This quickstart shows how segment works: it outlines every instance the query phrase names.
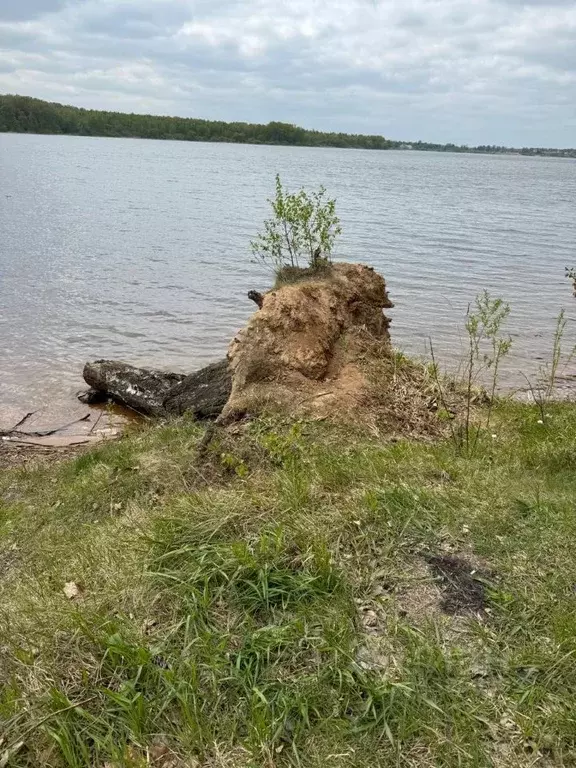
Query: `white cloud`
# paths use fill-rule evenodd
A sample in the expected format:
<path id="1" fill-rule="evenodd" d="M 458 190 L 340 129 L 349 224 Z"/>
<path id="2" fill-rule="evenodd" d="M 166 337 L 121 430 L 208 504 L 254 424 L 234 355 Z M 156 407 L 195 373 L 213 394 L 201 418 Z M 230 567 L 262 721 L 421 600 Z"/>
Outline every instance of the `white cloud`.
<path id="1" fill-rule="evenodd" d="M 64 4 L 55 0 L 3 1 L 0 11 L 0 89 L 94 107 L 153 111 L 220 119 L 259 121 L 278 119 L 324 129 L 380 133 L 396 138 L 518 145 L 574 146 L 576 142 L 576 2 L 533 0 L 319 0 L 252 0 L 86 0 Z"/>

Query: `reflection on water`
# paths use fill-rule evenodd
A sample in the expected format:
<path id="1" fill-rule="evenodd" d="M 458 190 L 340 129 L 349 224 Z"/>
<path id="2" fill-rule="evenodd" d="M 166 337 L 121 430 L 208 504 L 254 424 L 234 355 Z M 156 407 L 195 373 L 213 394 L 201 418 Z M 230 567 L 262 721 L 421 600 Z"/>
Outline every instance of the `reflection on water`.
<path id="1" fill-rule="evenodd" d="M 249 241 L 267 214 L 266 199 L 272 192 L 274 173 L 279 172 L 288 186 L 324 184 L 337 199 L 344 232 L 337 257 L 371 263 L 386 276 L 394 303 L 392 332 L 395 343 L 411 354 L 424 354 L 429 336 L 444 361 L 453 363 L 461 352 L 463 316 L 470 301 L 484 287 L 510 302 L 513 310 L 509 325 L 514 351 L 503 372 L 509 386 L 523 386 L 522 372 L 532 374 L 539 361 L 549 358 L 555 315 L 565 305 L 568 319 L 566 343 L 575 341 L 576 302 L 564 274 L 564 265 L 576 262 L 576 161 L 555 159 L 400 152 L 381 152 L 5 134 L 0 135 L 0 345 L 2 425 L 30 410 L 49 407 L 57 415 L 75 406 L 74 393 L 83 387 L 81 372 L 84 360 L 104 357 L 119 358 L 131 363 L 187 371 L 224 356 L 229 339 L 253 311 L 245 292 L 268 287 L 271 275 L 249 260 Z"/>

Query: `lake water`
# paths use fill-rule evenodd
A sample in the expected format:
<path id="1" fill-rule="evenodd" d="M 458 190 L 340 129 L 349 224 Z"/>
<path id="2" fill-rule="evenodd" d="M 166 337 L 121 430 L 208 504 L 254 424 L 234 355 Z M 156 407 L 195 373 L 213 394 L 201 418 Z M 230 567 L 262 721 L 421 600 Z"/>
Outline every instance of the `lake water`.
<path id="1" fill-rule="evenodd" d="M 384 274 L 394 303 L 392 331 L 394 343 L 408 352 L 423 355 L 430 335 L 444 361 L 453 362 L 461 350 L 463 319 L 468 303 L 485 287 L 513 305 L 509 326 L 515 352 L 506 365 L 504 384 L 520 387 L 541 359 L 549 357 L 555 317 L 562 306 L 568 311 L 566 344 L 576 341 L 576 303 L 563 267 L 576 263 L 576 160 L 388 151 L 384 152 L 71 137 L 0 134 L 0 408 L 14 414 L 50 405 L 65 411 L 82 385 L 81 372 L 84 361 L 102 357 L 119 358 L 135 364 L 189 371 L 224 355 L 230 338 L 246 321 L 255 307 L 245 296 L 250 288 L 267 289 L 271 275 L 250 261 L 249 243 L 266 215 L 276 171 L 289 187 L 325 185 L 336 201 L 344 230 L 335 257 L 371 264 Z"/>

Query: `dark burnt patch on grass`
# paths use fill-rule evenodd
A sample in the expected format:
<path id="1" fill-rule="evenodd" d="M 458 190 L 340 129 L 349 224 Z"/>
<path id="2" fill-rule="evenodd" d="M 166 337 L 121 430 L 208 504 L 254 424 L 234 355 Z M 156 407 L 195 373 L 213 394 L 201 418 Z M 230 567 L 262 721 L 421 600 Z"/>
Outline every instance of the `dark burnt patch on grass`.
<path id="1" fill-rule="evenodd" d="M 434 554 L 427 554 L 424 559 L 439 582 L 443 592 L 441 607 L 447 614 L 484 614 L 488 605 L 487 590 L 489 585 L 494 578 L 494 574 L 486 568 L 476 566 L 466 558 L 454 555 Z"/>

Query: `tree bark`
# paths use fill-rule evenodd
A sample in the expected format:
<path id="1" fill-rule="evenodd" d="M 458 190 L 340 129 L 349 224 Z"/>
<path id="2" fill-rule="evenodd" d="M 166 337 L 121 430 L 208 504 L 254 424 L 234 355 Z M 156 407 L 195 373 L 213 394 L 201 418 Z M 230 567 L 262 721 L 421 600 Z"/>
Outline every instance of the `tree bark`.
<path id="1" fill-rule="evenodd" d="M 226 360 L 218 362 L 189 375 L 139 368 L 117 361 L 101 360 L 85 365 L 83 375 L 86 382 L 95 392 L 102 393 L 112 400 L 145 415 L 154 416 L 181 415 L 186 412 L 191 412 L 198 418 L 217 418 L 229 396 L 231 388 L 231 378 Z"/>
<path id="2" fill-rule="evenodd" d="M 186 412 L 192 412 L 198 418 L 205 419 L 216 418 L 220 414 L 230 395 L 232 386 L 231 374 L 228 365 L 228 361 L 225 359 L 186 376 L 183 380 L 172 387 L 165 398 L 163 405 L 168 414 L 181 415 Z"/>

